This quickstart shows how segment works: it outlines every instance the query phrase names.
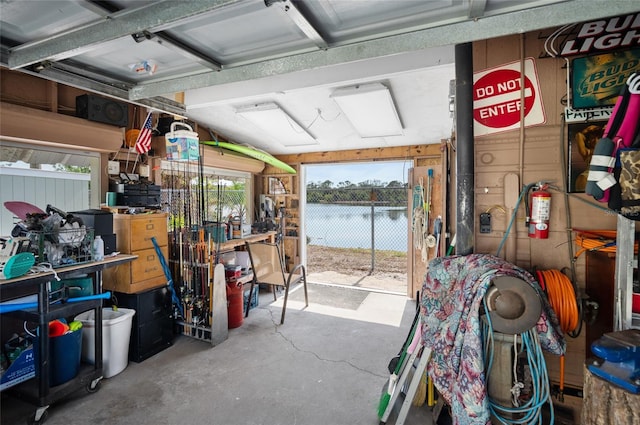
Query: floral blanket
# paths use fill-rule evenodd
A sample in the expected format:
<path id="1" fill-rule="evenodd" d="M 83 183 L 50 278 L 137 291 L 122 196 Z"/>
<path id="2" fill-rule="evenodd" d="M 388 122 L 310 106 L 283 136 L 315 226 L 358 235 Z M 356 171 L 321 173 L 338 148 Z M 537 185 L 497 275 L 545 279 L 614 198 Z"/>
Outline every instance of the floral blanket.
<path id="1" fill-rule="evenodd" d="M 554 354 L 563 354 L 566 346 L 557 318 L 535 279 L 526 271 L 499 258 L 488 254 L 472 254 L 467 256 L 438 257 L 430 262 L 421 297 L 422 323 L 422 336 L 426 348 L 432 349 L 432 359 L 428 366 L 428 372 L 440 394 L 451 407 L 454 424 L 491 424 L 485 383 L 483 345 L 479 311 L 485 294 L 494 277 L 511 276 L 525 280 L 537 290 L 543 301 L 543 311 L 536 326 L 543 349 Z"/>

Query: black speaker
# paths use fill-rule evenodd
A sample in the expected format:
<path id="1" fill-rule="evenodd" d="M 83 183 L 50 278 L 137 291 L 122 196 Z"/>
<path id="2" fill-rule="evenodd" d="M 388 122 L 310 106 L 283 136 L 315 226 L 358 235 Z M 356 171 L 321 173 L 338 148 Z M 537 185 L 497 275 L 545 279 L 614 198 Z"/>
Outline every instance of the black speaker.
<path id="1" fill-rule="evenodd" d="M 89 94 L 76 96 L 76 116 L 82 118 L 92 121 L 99 122 L 120 127 L 126 127 L 128 124 L 128 105 L 125 103 Z"/>

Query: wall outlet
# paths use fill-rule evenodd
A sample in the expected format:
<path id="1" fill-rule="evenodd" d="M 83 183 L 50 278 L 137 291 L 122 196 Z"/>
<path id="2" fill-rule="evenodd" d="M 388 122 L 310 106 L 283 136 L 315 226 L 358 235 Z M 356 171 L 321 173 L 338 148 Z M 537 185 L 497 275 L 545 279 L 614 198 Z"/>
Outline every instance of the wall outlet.
<path id="1" fill-rule="evenodd" d="M 479 228 L 480 233 L 491 233 L 491 217 L 490 213 L 481 213 L 480 216 L 480 230 Z"/>
<path id="2" fill-rule="evenodd" d="M 150 169 L 149 165 L 139 165 L 138 169 L 138 173 L 140 177 L 143 177 L 148 178 L 150 174 Z"/>
<path id="3" fill-rule="evenodd" d="M 108 174 L 111 175 L 118 175 L 120 172 L 120 163 L 117 161 L 108 161 Z"/>

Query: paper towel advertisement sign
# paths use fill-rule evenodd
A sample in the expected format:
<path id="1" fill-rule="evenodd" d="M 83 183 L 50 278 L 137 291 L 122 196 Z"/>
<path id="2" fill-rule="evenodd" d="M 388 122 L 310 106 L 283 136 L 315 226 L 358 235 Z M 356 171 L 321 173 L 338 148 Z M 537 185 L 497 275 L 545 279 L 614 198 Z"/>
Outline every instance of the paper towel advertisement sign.
<path id="1" fill-rule="evenodd" d="M 474 135 L 479 136 L 518 129 L 520 125 L 521 109 L 524 109 L 524 122 L 526 127 L 544 124 L 546 120 L 535 63 L 532 57 L 524 60 L 523 103 L 521 95 L 521 83 L 520 60 L 510 63 L 474 73 L 473 96 L 474 122 Z"/>

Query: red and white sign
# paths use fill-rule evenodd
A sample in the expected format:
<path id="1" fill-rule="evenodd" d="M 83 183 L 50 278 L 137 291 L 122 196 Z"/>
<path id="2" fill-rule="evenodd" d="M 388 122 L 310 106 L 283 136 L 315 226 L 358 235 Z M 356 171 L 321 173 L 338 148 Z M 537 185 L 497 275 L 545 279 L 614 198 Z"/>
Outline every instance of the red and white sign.
<path id="1" fill-rule="evenodd" d="M 474 73 L 473 98 L 474 108 L 474 135 L 479 136 L 518 129 L 520 125 L 521 108 L 524 110 L 524 121 L 525 127 L 544 124 L 546 121 L 534 59 L 528 57 L 524 62 L 524 87 L 521 88 L 520 60 L 493 68 Z M 524 94 L 524 102 L 522 102 L 522 94 Z"/>

